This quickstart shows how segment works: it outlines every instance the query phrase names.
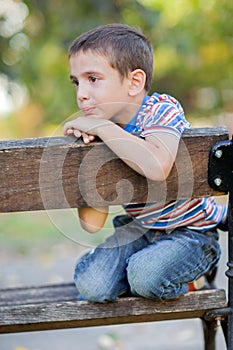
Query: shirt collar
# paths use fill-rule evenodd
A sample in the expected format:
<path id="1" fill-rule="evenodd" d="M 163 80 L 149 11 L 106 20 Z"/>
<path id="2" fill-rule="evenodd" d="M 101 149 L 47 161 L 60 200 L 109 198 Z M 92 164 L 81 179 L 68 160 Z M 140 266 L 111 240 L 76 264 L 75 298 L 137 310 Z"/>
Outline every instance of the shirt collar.
<path id="1" fill-rule="evenodd" d="M 135 115 L 124 128 L 127 132 L 131 132 L 135 131 L 136 123 L 138 115 L 144 107 L 144 105 L 146 102 L 150 97 L 151 96 L 145 96 L 139 109 Z"/>

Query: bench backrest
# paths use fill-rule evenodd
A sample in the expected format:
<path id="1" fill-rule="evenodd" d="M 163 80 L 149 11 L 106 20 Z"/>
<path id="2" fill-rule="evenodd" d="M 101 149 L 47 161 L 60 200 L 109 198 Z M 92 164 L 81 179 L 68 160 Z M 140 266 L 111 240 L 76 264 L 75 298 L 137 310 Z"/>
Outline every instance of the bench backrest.
<path id="1" fill-rule="evenodd" d="M 208 161 L 210 148 L 217 142 L 228 139 L 228 133 L 226 127 L 215 127 L 211 128 L 198 128 L 186 131 L 182 136 L 176 161 L 171 172 L 165 183 L 150 181 L 133 171 L 119 159 L 101 142 L 95 142 L 89 145 L 84 145 L 83 142 L 72 137 L 60 137 L 5 141 L 0 141 L 0 212 L 29 211 L 33 210 L 71 208 L 87 206 L 116 205 L 132 202 L 137 203 L 141 202 L 171 200 L 179 198 L 186 198 L 215 195 L 219 195 L 223 193 L 213 190 L 208 183 Z"/>

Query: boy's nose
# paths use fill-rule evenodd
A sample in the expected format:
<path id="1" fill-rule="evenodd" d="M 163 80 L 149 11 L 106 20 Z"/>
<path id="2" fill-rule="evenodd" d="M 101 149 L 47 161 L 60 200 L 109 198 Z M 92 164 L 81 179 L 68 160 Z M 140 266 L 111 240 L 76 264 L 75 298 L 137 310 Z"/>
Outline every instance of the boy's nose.
<path id="1" fill-rule="evenodd" d="M 77 100 L 80 101 L 87 100 L 89 98 L 89 94 L 87 90 L 84 86 L 80 86 L 79 84 L 79 87 L 77 91 Z"/>

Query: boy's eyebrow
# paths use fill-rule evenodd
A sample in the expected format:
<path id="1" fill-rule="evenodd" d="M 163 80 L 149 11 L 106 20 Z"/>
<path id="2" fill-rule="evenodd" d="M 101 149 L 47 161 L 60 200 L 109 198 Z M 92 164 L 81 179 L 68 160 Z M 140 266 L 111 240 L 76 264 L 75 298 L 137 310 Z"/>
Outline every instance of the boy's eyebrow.
<path id="1" fill-rule="evenodd" d="M 96 74 L 101 75 L 101 73 L 97 71 L 86 71 L 88 72 L 84 72 L 81 74 L 85 76 L 90 75 L 98 75 Z M 70 79 L 73 80 L 77 80 L 78 78 L 76 76 L 70 75 Z"/>

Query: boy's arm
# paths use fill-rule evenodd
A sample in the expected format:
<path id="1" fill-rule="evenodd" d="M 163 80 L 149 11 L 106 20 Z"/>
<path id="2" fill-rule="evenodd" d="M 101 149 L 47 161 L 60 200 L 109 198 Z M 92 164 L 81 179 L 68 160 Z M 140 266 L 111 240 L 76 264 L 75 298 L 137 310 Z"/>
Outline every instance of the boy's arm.
<path id="1" fill-rule="evenodd" d="M 126 131 L 111 121 L 90 117 L 80 117 L 64 125 L 64 133 L 67 134 L 73 133 L 77 137 L 81 137 L 82 133 L 83 132 L 90 135 L 96 135 L 101 138 L 108 147 L 130 167 L 142 175 L 154 181 L 162 181 L 166 179 L 175 161 L 179 143 L 179 138 L 172 133 L 158 133 L 148 136 L 145 140 L 131 134 Z"/>
<path id="2" fill-rule="evenodd" d="M 168 176 L 174 163 L 177 154 L 179 143 L 179 138 L 173 134 L 168 132 L 167 134 L 161 133 L 156 133 L 155 135 L 151 135 L 143 139 L 127 132 L 116 125 L 113 124 L 110 132 L 110 126 L 108 131 L 103 128 L 98 135 L 112 151 L 118 155 L 126 164 L 143 176 L 154 181 L 164 181 Z"/>
<path id="3" fill-rule="evenodd" d="M 96 208 L 87 207 L 85 208 L 78 208 L 78 213 L 80 221 L 80 223 L 83 229 L 84 229 L 90 233 L 95 233 L 99 231 L 103 226 L 107 218 L 108 214 L 108 207 L 104 207 Z"/>

